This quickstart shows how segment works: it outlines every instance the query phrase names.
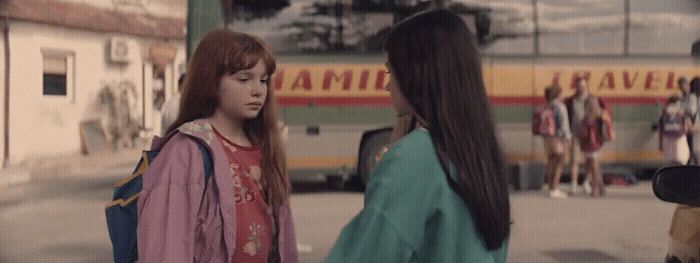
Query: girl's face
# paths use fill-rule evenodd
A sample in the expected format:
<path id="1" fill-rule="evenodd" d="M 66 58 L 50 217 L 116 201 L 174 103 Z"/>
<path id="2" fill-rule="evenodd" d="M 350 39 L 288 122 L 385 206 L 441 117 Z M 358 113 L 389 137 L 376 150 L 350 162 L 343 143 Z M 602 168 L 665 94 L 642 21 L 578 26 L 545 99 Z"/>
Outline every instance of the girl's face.
<path id="1" fill-rule="evenodd" d="M 389 91 L 392 103 L 393 106 L 396 112 L 397 116 L 401 116 L 413 114 L 413 111 L 409 103 L 404 96 L 401 91 L 399 87 L 398 82 L 394 74 L 391 74 L 391 69 L 388 62 L 385 64 L 390 77 L 388 84 L 386 86 L 387 91 Z"/>
<path id="2" fill-rule="evenodd" d="M 582 78 L 576 82 L 576 92 L 580 94 L 587 94 L 588 92 L 588 84 L 586 80 Z"/>
<path id="3" fill-rule="evenodd" d="M 269 77 L 264 63 L 261 58 L 254 67 L 236 72 L 232 74 L 226 74 L 220 78 L 219 97 L 219 106 L 217 110 L 230 119 L 239 120 L 246 120 L 256 118 L 263 107 L 267 97 Z"/>
<path id="4" fill-rule="evenodd" d="M 690 89 L 690 86 L 688 81 L 681 81 L 679 85 L 683 93 L 689 93 Z"/>

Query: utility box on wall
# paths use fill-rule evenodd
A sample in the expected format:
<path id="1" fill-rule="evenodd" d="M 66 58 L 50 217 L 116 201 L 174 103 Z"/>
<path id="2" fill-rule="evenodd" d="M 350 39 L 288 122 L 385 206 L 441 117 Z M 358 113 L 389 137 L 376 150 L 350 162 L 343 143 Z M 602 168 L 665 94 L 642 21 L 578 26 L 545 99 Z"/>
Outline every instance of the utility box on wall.
<path id="1" fill-rule="evenodd" d="M 133 62 L 136 51 L 135 48 L 135 44 L 132 40 L 125 38 L 118 37 L 114 37 L 110 39 L 109 46 L 109 61 L 114 63 L 118 63 L 127 64 Z"/>

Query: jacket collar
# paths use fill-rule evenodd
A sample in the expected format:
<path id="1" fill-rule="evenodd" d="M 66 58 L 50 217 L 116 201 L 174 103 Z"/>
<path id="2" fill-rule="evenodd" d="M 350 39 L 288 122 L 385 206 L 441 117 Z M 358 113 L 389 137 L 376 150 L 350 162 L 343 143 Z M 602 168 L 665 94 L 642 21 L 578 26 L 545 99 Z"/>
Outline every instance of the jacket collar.
<path id="1" fill-rule="evenodd" d="M 200 139 L 206 143 L 210 146 L 212 141 L 215 137 L 213 127 L 211 124 L 211 119 L 207 118 L 208 119 L 200 119 L 186 123 L 182 125 L 178 129 L 178 131 L 184 134 Z"/>
<path id="2" fill-rule="evenodd" d="M 163 137 L 155 136 L 152 143 L 152 149 L 158 149 L 162 148 L 169 139 L 174 135 L 179 132 L 180 133 L 200 139 L 204 142 L 211 147 L 212 140 L 215 138 L 213 128 L 211 124 L 211 119 L 206 118 L 204 119 L 200 119 L 185 123 L 175 130 L 164 136 Z"/>

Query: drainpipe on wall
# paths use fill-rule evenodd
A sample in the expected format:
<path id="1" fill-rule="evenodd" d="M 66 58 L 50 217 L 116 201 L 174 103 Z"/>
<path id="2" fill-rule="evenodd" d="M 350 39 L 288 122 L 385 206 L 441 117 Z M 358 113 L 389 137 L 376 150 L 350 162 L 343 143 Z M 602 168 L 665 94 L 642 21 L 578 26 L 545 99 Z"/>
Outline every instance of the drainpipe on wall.
<path id="1" fill-rule="evenodd" d="M 5 14 L 4 18 L 3 33 L 4 42 L 5 66 L 4 100 L 4 157 L 2 161 L 2 167 L 4 168 L 9 165 L 9 133 L 10 97 L 9 99 L 10 91 L 10 56 L 9 33 L 9 19 Z"/>

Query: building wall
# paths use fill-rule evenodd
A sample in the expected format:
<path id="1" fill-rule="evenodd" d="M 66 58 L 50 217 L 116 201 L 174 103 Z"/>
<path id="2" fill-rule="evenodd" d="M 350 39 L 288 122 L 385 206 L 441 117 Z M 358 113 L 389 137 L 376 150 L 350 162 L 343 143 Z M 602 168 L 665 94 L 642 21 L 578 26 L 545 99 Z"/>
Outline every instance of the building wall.
<path id="1" fill-rule="evenodd" d="M 142 14 L 146 13 L 157 16 L 164 17 L 182 18 L 183 20 L 187 15 L 187 0 L 57 0 L 59 1 L 73 3 L 85 4 L 101 8 L 110 9 L 115 9 L 123 12 L 138 13 Z"/>
<path id="2" fill-rule="evenodd" d="M 57 1 L 73 3 L 86 4 L 97 7 L 109 9 L 114 8 L 114 1 L 112 0 L 59 0 Z"/>
<path id="3" fill-rule="evenodd" d="M 144 13 L 148 13 L 152 15 L 168 17 L 180 18 L 184 19 L 186 16 L 186 0 L 60 0 L 58 1 L 84 4 L 109 9 L 117 9 L 124 12 Z"/>
<path id="4" fill-rule="evenodd" d="M 182 18 L 182 19 L 186 18 L 187 12 L 186 0 L 179 0 L 177 1 L 171 1 L 174 3 L 165 3 L 165 1 L 160 1 L 159 3 L 153 2 L 146 6 L 147 10 L 152 13 L 160 16 L 164 16 L 178 18 Z"/>
<path id="5" fill-rule="evenodd" d="M 10 26 L 11 77 L 10 92 L 10 162 L 13 163 L 32 158 L 79 152 L 81 147 L 79 125 L 81 121 L 100 118 L 98 94 L 107 84 L 122 81 L 130 81 L 135 85 L 139 100 L 137 104 L 143 107 L 142 101 L 144 86 L 144 70 L 149 70 L 153 67 L 143 68 L 150 64 L 146 59 L 149 46 L 157 40 L 124 35 L 71 29 L 26 22 L 13 22 Z M 63 97 L 44 96 L 42 92 L 43 86 L 43 61 L 42 52 L 55 52 L 64 53 L 75 59 L 68 65 L 67 96 Z M 132 40 L 129 48 L 135 55 L 129 64 L 117 64 L 109 61 L 109 42 L 112 37 L 122 37 Z M 185 45 L 184 40 L 168 42 L 177 48 L 178 55 L 169 75 L 172 78 L 179 74 L 185 59 Z M 177 81 L 166 80 L 171 86 Z M 174 87 L 166 87 L 166 90 L 174 90 Z"/>

